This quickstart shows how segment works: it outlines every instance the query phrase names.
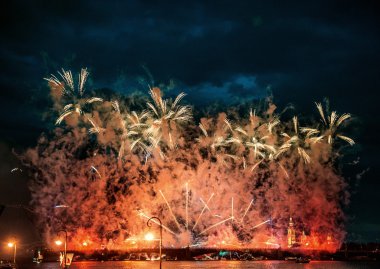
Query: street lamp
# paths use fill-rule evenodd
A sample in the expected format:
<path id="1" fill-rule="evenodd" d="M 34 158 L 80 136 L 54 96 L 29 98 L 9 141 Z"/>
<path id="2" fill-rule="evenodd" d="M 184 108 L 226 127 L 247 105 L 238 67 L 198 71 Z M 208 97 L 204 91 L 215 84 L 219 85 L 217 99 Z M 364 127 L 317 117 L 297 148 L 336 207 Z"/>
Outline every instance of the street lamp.
<path id="1" fill-rule="evenodd" d="M 151 227 L 152 225 L 150 221 L 154 219 L 155 219 L 159 222 L 160 230 L 160 236 L 159 253 L 160 269 L 162 268 L 162 224 L 161 220 L 157 217 L 152 217 L 148 219 L 147 224 L 148 227 Z M 149 238 L 153 238 L 150 236 L 148 238 L 147 236 L 147 240 Z M 155 221 L 151 221 L 154 222 L 157 224 L 159 224 Z"/>
<path id="2" fill-rule="evenodd" d="M 66 268 L 66 259 L 67 243 L 67 232 L 66 230 L 62 230 L 58 232 L 57 235 L 59 235 L 59 233 L 63 232 L 65 233 L 64 246 L 64 252 L 62 268 Z M 56 240 L 55 243 L 59 246 L 63 244 L 64 243 L 60 240 Z"/>
<path id="3" fill-rule="evenodd" d="M 12 248 L 13 246 L 14 248 L 13 261 L 14 265 L 16 262 L 16 248 L 17 250 L 16 242 L 9 242 L 8 245 L 8 247 Z"/>

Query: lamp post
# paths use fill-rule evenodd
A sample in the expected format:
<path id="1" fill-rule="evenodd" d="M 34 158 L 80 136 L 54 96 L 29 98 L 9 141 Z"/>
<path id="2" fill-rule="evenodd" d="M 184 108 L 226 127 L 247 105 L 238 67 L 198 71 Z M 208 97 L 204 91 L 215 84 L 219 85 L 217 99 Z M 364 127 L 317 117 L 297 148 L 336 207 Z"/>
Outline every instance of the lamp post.
<path id="1" fill-rule="evenodd" d="M 160 236 L 159 253 L 159 261 L 160 263 L 159 268 L 161 269 L 162 267 L 162 224 L 161 220 L 157 217 L 152 217 L 150 218 L 149 218 L 147 222 L 147 226 L 150 227 L 152 226 L 151 221 L 151 220 L 155 219 L 159 222 L 160 230 Z"/>
<path id="2" fill-rule="evenodd" d="M 65 234 L 64 247 L 64 252 L 63 261 L 62 268 L 66 268 L 66 259 L 67 243 L 67 232 L 66 230 L 62 230 L 58 232 L 57 235 L 62 232 L 66 233 Z M 56 242 L 55 240 L 56 245 L 62 245 L 62 241 L 61 240 L 57 240 Z"/>
<path id="3" fill-rule="evenodd" d="M 17 250 L 16 242 L 9 242 L 8 245 L 9 248 L 14 247 L 13 259 L 13 263 L 16 264 L 16 248 Z"/>

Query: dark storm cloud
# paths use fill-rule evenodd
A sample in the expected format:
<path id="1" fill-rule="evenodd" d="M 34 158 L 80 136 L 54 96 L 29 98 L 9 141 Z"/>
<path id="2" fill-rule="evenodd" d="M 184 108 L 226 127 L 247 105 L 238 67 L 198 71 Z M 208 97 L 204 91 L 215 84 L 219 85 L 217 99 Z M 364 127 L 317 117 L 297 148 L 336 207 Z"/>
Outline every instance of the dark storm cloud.
<path id="1" fill-rule="evenodd" d="M 193 86 L 182 87 L 185 88 L 189 94 L 190 102 L 192 101 L 199 106 L 200 105 L 206 105 L 215 102 L 216 100 L 221 101 L 227 104 L 236 104 L 243 101 L 256 100 L 264 98 L 270 93 L 268 87 L 262 85 L 258 85 L 256 77 L 249 75 L 238 74 L 231 77 L 227 77 L 220 83 L 216 83 L 206 82 Z"/>
<path id="2" fill-rule="evenodd" d="M 336 67 L 344 65 L 347 57 L 353 58 L 358 54 L 358 50 L 363 51 L 363 39 L 369 44 L 373 36 L 357 26 L 346 25 L 342 17 L 335 19 L 336 15 L 330 5 L 306 6 L 286 5 L 277 7 L 271 4 L 233 4 L 229 2 L 222 2 L 205 4 L 184 2 L 181 6 L 169 2 L 153 5 L 146 2 L 111 2 L 97 1 L 74 3 L 69 1 L 52 3 L 45 1 L 19 9 L 19 16 L 8 21 L 8 32 L 5 37 L 11 37 L 9 51 L 16 47 L 16 55 L 7 52 L 8 60 L 17 57 L 27 61 L 23 68 L 38 65 L 41 51 L 46 51 L 56 62 L 73 52 L 76 56 L 78 64 L 91 64 L 103 77 L 108 77 L 119 68 L 134 72 L 139 64 L 145 63 L 158 78 L 175 77 L 190 85 L 208 82 L 223 83 L 223 77 L 236 73 L 249 73 L 262 76 L 274 83 L 279 73 L 292 79 L 306 71 L 320 73 L 322 69 L 336 71 Z M 257 27 L 254 21 L 261 17 L 261 22 Z M 364 17 L 358 17 L 359 23 Z"/>
<path id="3" fill-rule="evenodd" d="M 377 114 L 380 80 L 380 45 L 378 8 L 375 1 L 238 1 L 106 1 L 2 1 L 0 48 L 0 125 L 0 139 L 10 141 L 15 144 L 31 144 L 45 126 L 41 116 L 48 108 L 47 93 L 42 77 L 63 67 L 77 70 L 82 66 L 89 66 L 94 87 L 112 87 L 118 91 L 125 92 L 133 90 L 131 83 L 137 75 L 143 75 L 142 64 L 149 69 L 157 83 L 175 79 L 178 90 L 187 92 L 189 102 L 204 106 L 218 99 L 224 102 L 236 102 L 263 97 L 269 88 L 273 90 L 276 103 L 283 106 L 291 101 L 304 114 L 316 113 L 313 102 L 329 97 L 334 108 L 341 112 L 351 112 L 361 118 L 361 135 L 355 138 L 361 142 L 364 156 L 360 161 L 369 167 L 377 162 L 379 120 L 371 116 Z M 378 182 L 370 179 L 370 186 L 379 186 Z"/>
<path id="4" fill-rule="evenodd" d="M 285 102 L 294 100 L 293 95 L 303 94 L 306 89 L 319 92 L 320 97 L 334 95 L 339 89 L 344 87 L 345 94 L 355 95 L 357 90 L 344 86 L 351 84 L 353 79 L 349 76 L 344 78 L 347 82 L 342 81 L 342 75 L 357 69 L 358 64 L 373 67 L 378 59 L 373 59 L 374 52 L 380 43 L 374 32 L 376 21 L 372 24 L 373 19 L 370 12 L 348 3 L 334 4 L 295 5 L 266 3 L 267 4 L 221 2 L 204 4 L 183 2 L 181 6 L 170 1 L 154 5 L 143 1 L 121 2 L 87 1 L 75 2 L 44 1 L 32 4 L 31 2 L 9 9 L 18 12 L 5 19 L 5 37 L 1 52 L 3 60 L 12 64 L 8 70 L 13 76 L 24 77 L 29 75 L 36 83 L 47 70 L 42 69 L 41 51 L 45 51 L 55 61 L 47 67 L 50 72 L 64 64 L 64 58 L 75 54 L 75 65 L 87 65 L 93 68 L 95 80 L 102 84 L 109 84 L 114 78 L 116 71 L 121 69 L 133 74 L 139 71 L 139 64 L 146 64 L 156 78 L 164 80 L 174 77 L 193 88 L 207 83 L 215 85 L 228 83 L 228 78 L 242 74 L 248 74 L 256 77 L 261 84 L 271 84 Z M 359 74 L 365 79 L 367 74 Z"/>

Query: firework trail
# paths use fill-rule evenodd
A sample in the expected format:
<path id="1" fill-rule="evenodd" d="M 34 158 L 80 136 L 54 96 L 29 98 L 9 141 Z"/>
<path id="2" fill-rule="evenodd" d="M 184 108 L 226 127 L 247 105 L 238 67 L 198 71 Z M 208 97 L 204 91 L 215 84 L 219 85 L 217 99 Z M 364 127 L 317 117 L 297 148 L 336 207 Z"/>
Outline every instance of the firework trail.
<path id="1" fill-rule="evenodd" d="M 270 219 L 267 220 L 262 222 L 252 227 L 252 229 L 254 229 L 258 227 L 262 226 L 262 225 L 267 223 L 270 222 Z"/>
<path id="2" fill-rule="evenodd" d="M 174 220 L 179 230 L 181 229 L 180 225 L 174 213 L 173 212 L 173 211 L 166 198 L 160 189 L 159 191 L 165 202 L 168 208 L 170 213 Z"/>
<path id="3" fill-rule="evenodd" d="M 99 177 L 100 179 L 102 177 L 98 170 L 93 166 L 91 166 L 91 170 L 95 172 Z"/>
<path id="4" fill-rule="evenodd" d="M 195 223 L 192 229 L 193 230 L 195 229 L 204 212 L 207 208 L 210 212 L 211 211 L 208 206 L 208 204 L 214 195 L 214 193 L 212 193 L 212 194 L 208 200 L 206 201 L 208 202 L 204 202 L 201 197 L 200 199 L 204 205 L 204 206 Z"/>
<path id="5" fill-rule="evenodd" d="M 241 222 L 243 222 L 244 218 L 248 212 L 252 205 L 254 201 L 253 199 L 252 199 L 244 213 L 240 221 Z"/>

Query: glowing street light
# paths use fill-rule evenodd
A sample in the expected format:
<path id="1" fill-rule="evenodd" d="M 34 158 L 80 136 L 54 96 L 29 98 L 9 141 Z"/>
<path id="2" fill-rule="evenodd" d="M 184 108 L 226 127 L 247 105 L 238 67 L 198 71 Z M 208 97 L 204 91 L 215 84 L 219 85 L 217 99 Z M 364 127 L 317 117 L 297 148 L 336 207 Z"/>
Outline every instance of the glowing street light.
<path id="1" fill-rule="evenodd" d="M 155 240 L 154 239 L 154 235 L 151 233 L 149 233 L 145 235 L 145 239 L 149 241 Z"/>
<path id="2" fill-rule="evenodd" d="M 66 259 L 67 243 L 67 232 L 66 230 L 62 230 L 58 232 L 57 235 L 59 235 L 59 233 L 64 232 L 65 234 L 65 238 L 63 243 L 60 239 L 55 241 L 55 244 L 59 246 L 61 246 L 64 242 L 64 249 L 63 262 L 61 266 L 63 267 L 61 268 L 66 268 Z"/>
<path id="3" fill-rule="evenodd" d="M 159 268 L 161 269 L 162 267 L 162 224 L 161 220 L 157 217 L 152 217 L 148 219 L 147 224 L 148 227 L 151 227 L 152 225 L 150 221 L 154 222 L 154 223 L 158 224 L 157 222 L 158 220 L 160 228 L 160 236 L 159 253 L 159 258 L 160 264 Z M 148 233 L 145 237 L 145 239 L 149 240 L 153 240 L 154 237 L 152 233 Z M 155 220 L 155 219 L 157 220 L 156 222 Z"/>
<path id="4" fill-rule="evenodd" d="M 17 250 L 16 242 L 10 242 L 6 245 L 11 248 L 14 247 L 13 262 L 15 265 L 16 261 L 16 248 Z"/>

